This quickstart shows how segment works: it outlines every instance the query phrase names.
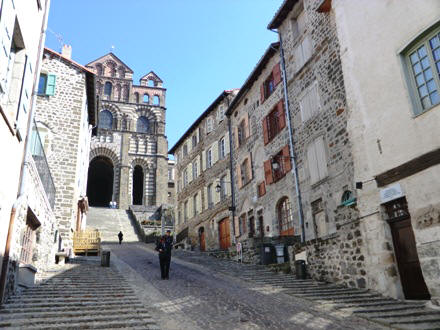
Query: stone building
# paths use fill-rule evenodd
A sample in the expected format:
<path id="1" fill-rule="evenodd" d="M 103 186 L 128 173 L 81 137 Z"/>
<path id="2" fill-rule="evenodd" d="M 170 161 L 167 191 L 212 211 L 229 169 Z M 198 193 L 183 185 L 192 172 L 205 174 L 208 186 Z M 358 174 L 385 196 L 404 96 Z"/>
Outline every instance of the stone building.
<path id="1" fill-rule="evenodd" d="M 175 174 L 175 161 L 173 160 L 168 160 L 168 198 L 167 203 L 172 206 L 176 206 L 176 197 Z"/>
<path id="2" fill-rule="evenodd" d="M 235 232 L 237 241 L 242 243 L 243 260 L 247 262 L 260 263 L 260 246 L 268 243 L 275 244 L 292 245 L 299 232 L 298 217 L 293 216 L 295 199 L 294 178 L 292 171 L 289 142 L 289 128 L 286 121 L 284 97 L 279 52 L 279 43 L 273 43 L 268 48 L 232 102 L 226 114 L 231 120 L 231 131 L 233 138 L 232 166 L 234 175 L 235 204 L 236 210 Z"/>
<path id="3" fill-rule="evenodd" d="M 162 87 L 162 80 L 152 71 L 141 78 L 139 86 L 132 83 L 133 71 L 117 57 L 112 52 L 93 61 L 85 66 L 97 75 L 96 86 L 96 92 L 100 99 L 99 116 L 99 125 L 97 129 L 97 136 L 92 138 L 87 194 L 90 206 L 108 206 L 110 201 L 115 201 L 119 208 L 126 209 L 131 205 L 140 205 L 152 210 L 168 201 L 168 170 L 167 139 L 165 135 L 165 115 L 166 111 L 165 102 L 166 89 Z"/>
<path id="4" fill-rule="evenodd" d="M 440 137 L 438 131 L 440 120 L 440 23 L 439 19 L 440 3 L 434 0 L 422 1 L 399 0 L 389 1 L 372 0 L 366 6 L 360 1 L 338 1 L 331 1 L 330 13 L 325 14 L 335 18 L 340 46 L 342 50 L 341 58 L 348 106 L 350 110 L 347 128 L 352 145 L 355 179 L 358 183 L 358 202 L 363 240 L 368 251 L 365 262 L 367 286 L 394 297 L 412 299 L 428 299 L 430 295 L 433 303 L 440 304 Z"/>
<path id="5" fill-rule="evenodd" d="M 230 141 L 227 118 L 225 116 L 225 112 L 231 101 L 236 94 L 237 90 L 223 91 L 191 126 L 171 149 L 168 153 L 173 154 L 176 162 L 175 169 L 175 180 L 177 184 L 177 199 L 176 222 L 177 244 L 202 250 L 227 249 L 233 241 L 233 223 L 230 209 L 232 205 L 230 185 L 231 180 L 230 169 Z"/>
<path id="6" fill-rule="evenodd" d="M 337 33 L 334 12 L 327 10 L 329 1 L 315 0 L 285 0 L 267 28 L 279 32 L 285 64 L 285 79 L 288 102 L 288 111 L 292 125 L 294 157 L 293 171 L 297 171 L 301 210 L 297 209 L 297 203 L 292 204 L 293 215 L 303 217 L 304 231 L 304 247 L 307 253 L 308 267 L 311 276 L 318 279 L 341 283 L 351 286 L 366 287 L 366 267 L 365 260 L 367 251 L 360 227 L 360 221 L 356 207 L 356 195 L 352 154 L 352 146 L 347 130 L 349 111 L 346 102 L 343 74 L 340 58 L 340 49 Z"/>
<path id="7" fill-rule="evenodd" d="M 57 245 L 53 240 L 57 228 L 53 208 L 55 193 L 46 159 L 40 151 L 37 131 L 33 121 L 39 75 L 50 1 L 37 1 L 30 4 L 26 1 L 3 0 L 0 12 L 0 38 L 2 46 L 0 57 L 0 109 L 2 116 L 0 123 L 1 150 L 7 159 L 0 164 L 0 259 L 2 263 L 0 278 L 0 303 L 19 287 L 32 285 L 36 271 L 45 270 L 55 259 Z"/>
<path id="8" fill-rule="evenodd" d="M 66 248 L 71 248 L 73 232 L 85 228 L 85 217 L 87 206 L 86 189 L 92 127 L 97 125 L 97 108 L 95 90 L 95 76 L 93 72 L 71 59 L 71 46 L 64 45 L 62 55 L 45 47 L 40 75 L 35 120 L 53 178 L 57 194 L 55 199 L 54 212 L 59 224 L 59 229 Z"/>

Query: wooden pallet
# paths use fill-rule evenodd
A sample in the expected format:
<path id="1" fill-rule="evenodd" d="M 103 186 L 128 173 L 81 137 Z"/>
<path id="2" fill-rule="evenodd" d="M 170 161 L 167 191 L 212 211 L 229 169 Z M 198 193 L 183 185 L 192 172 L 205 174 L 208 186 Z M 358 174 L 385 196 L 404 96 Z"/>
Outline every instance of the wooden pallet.
<path id="1" fill-rule="evenodd" d="M 82 254 L 88 255 L 93 254 L 100 255 L 100 245 L 101 241 L 100 234 L 98 230 L 92 230 L 87 230 L 74 232 L 73 241 L 73 251 L 75 255 Z"/>

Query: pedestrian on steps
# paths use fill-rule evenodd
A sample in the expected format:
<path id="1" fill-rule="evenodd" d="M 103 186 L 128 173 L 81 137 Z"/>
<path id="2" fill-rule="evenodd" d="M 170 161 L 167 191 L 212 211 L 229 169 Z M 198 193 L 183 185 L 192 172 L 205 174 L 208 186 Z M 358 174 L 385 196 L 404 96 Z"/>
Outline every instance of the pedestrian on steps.
<path id="1" fill-rule="evenodd" d="M 159 253 L 159 257 L 161 272 L 161 278 L 164 279 L 169 279 L 169 275 L 171 256 L 171 252 L 173 244 L 173 239 L 170 234 L 172 232 L 169 230 L 167 230 L 166 235 L 162 236 L 158 242 L 157 241 L 156 249 Z"/>
<path id="2" fill-rule="evenodd" d="M 119 242 L 120 245 L 123 239 L 123 234 L 121 230 L 118 234 Z"/>

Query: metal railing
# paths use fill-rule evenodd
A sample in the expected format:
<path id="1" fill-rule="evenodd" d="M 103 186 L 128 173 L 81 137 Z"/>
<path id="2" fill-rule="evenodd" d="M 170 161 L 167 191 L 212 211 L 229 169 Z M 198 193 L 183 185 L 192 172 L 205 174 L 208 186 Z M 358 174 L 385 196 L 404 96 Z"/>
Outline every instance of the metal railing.
<path id="1" fill-rule="evenodd" d="M 56 191 L 55 186 L 50 170 L 44 150 L 44 147 L 41 141 L 41 139 L 35 120 L 33 123 L 30 150 L 42 183 L 51 207 L 53 209 L 55 201 L 55 197 Z"/>

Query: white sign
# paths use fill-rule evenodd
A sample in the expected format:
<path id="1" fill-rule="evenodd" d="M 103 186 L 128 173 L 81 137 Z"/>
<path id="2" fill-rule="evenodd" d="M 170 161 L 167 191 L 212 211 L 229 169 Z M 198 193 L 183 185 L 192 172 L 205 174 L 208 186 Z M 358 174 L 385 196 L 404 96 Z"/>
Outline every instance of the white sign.
<path id="1" fill-rule="evenodd" d="M 237 243 L 236 248 L 238 253 L 239 252 L 241 251 L 241 243 Z"/>
<path id="2" fill-rule="evenodd" d="M 399 183 L 397 183 L 385 188 L 380 190 L 380 194 L 381 204 L 387 203 L 388 202 L 402 197 L 405 196 Z"/>

